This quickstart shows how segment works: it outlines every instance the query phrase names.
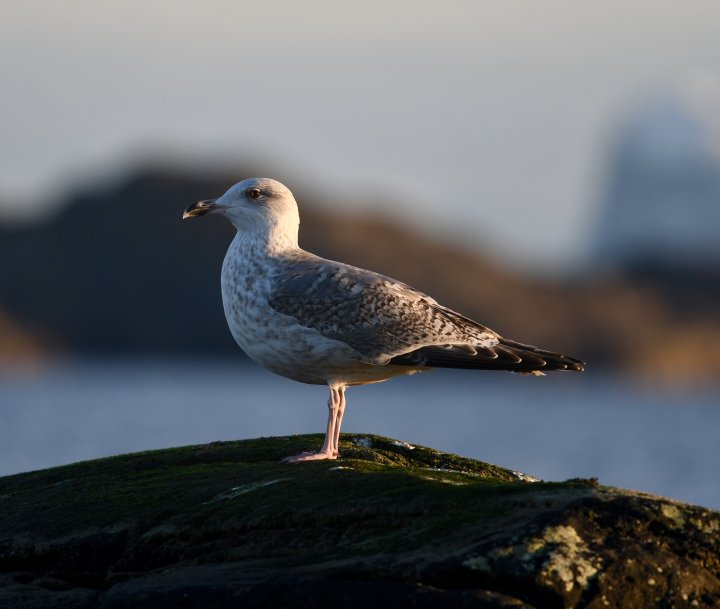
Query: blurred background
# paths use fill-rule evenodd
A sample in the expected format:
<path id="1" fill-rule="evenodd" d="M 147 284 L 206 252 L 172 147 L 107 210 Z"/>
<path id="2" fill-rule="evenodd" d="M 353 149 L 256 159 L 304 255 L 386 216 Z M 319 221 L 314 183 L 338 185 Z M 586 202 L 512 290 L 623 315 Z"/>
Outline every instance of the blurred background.
<path id="1" fill-rule="evenodd" d="M 549 480 L 582 476 L 720 508 L 720 183 L 720 6 L 712 0 L 663 4 L 645 0 L 596 4 L 554 0 L 538 3 L 368 1 L 355 6 L 317 0 L 300 3 L 127 1 L 111 4 L 77 0 L 60 3 L 4 2 L 0 24 L 0 351 L 0 476 L 115 453 L 226 439 L 320 431 L 324 428 L 326 391 L 273 376 L 244 359 L 226 329 L 219 292 L 219 267 L 233 232 L 219 217 L 180 223 L 181 212 L 193 200 L 218 196 L 235 181 L 255 175 L 273 176 L 290 186 L 301 206 L 301 245 L 316 253 L 377 270 L 410 283 L 511 338 L 574 355 L 590 362 L 586 374 L 527 378 L 502 373 L 436 372 L 351 391 L 343 431 L 379 433 L 511 467 Z"/>

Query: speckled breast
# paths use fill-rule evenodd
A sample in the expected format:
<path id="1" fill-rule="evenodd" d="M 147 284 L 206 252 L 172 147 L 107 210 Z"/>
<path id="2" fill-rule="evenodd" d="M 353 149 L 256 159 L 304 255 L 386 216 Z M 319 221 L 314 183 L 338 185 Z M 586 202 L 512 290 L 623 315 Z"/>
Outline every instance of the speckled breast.
<path id="1" fill-rule="evenodd" d="M 268 297 L 271 287 L 271 277 L 275 271 L 268 259 L 252 255 L 252 251 L 235 247 L 235 241 L 228 251 L 223 264 L 221 279 L 223 304 L 230 332 L 238 344 L 250 358 L 277 374 L 302 382 L 316 384 L 339 382 L 350 384 L 376 382 L 397 375 L 384 367 L 372 366 L 360 361 L 355 350 L 342 342 L 324 337 L 314 329 L 304 327 L 294 318 L 277 312 L 268 305 Z"/>

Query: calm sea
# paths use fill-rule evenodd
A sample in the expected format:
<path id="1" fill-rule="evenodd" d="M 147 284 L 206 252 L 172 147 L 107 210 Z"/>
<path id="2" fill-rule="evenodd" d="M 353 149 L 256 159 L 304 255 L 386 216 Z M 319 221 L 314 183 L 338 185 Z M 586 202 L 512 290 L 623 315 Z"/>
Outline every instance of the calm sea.
<path id="1" fill-rule="evenodd" d="M 542 378 L 493 373 L 439 371 L 349 390 L 343 432 L 380 434 L 491 462 L 550 480 L 597 476 L 601 483 L 636 489 L 720 509 L 720 393 L 717 388 L 669 390 L 664 385 L 632 385 L 602 374 L 558 374 Z M 0 476 L 120 453 L 212 441 L 324 431 L 326 415 L 326 388 L 287 381 L 252 365 L 223 360 L 94 359 L 58 362 L 33 372 L 0 371 Z"/>

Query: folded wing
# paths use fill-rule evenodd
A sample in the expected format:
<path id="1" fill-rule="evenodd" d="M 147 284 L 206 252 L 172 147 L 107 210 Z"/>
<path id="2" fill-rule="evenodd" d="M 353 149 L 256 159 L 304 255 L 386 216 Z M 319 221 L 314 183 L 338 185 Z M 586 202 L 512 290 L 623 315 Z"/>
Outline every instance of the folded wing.
<path id="1" fill-rule="evenodd" d="M 483 325 L 439 304 L 429 296 L 405 284 L 372 272 L 308 255 L 292 262 L 292 271 L 277 279 L 269 299 L 270 306 L 280 313 L 294 317 L 301 325 L 314 329 L 327 337 L 343 342 L 356 350 L 360 359 L 370 364 L 422 367 L 439 367 L 502 370 L 536 374 L 546 370 L 582 370 L 582 361 L 505 339 Z"/>

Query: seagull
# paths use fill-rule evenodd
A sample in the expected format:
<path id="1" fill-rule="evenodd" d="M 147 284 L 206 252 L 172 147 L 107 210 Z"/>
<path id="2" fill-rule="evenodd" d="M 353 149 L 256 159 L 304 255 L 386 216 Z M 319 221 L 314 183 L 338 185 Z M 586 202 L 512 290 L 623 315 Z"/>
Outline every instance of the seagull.
<path id="1" fill-rule="evenodd" d="M 584 361 L 510 340 L 477 322 L 449 308 L 411 286 L 378 273 L 319 257 L 298 246 L 299 210 L 291 191 L 278 181 L 267 178 L 249 178 L 234 185 L 219 198 L 194 202 L 183 212 L 183 219 L 218 213 L 225 216 L 237 230 L 222 264 L 221 287 L 224 312 L 232 337 L 251 359 L 277 374 L 304 383 L 328 385 L 329 391 L 327 427 L 323 447 L 317 452 L 309 451 L 284 459 L 290 463 L 338 458 L 340 430 L 346 403 L 345 392 L 348 386 L 362 385 L 437 368 L 455 368 L 508 371 L 539 376 L 550 370 L 582 371 Z"/>

